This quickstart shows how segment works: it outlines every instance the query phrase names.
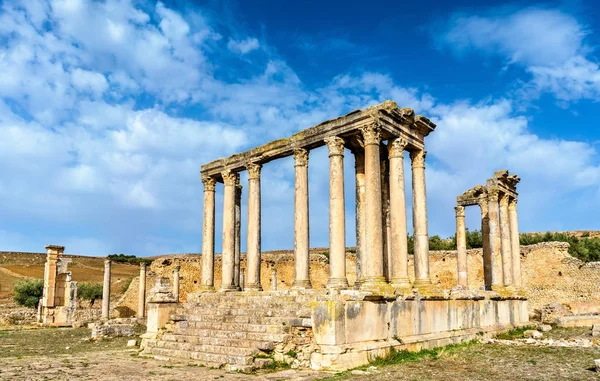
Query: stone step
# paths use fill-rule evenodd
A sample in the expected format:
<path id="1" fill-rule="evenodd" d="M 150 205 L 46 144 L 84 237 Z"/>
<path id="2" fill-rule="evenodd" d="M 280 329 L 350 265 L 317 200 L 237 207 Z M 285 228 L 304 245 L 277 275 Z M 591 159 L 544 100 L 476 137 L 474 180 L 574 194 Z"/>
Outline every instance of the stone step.
<path id="1" fill-rule="evenodd" d="M 299 323 L 295 320 L 301 320 L 301 318 L 285 317 L 259 316 L 249 316 L 227 315 L 209 315 L 185 314 L 179 319 L 172 319 L 175 321 L 182 320 L 180 321 L 195 322 L 205 322 L 228 323 L 252 324 L 271 325 L 293 325 Z"/>
<path id="2" fill-rule="evenodd" d="M 231 355 L 236 356 L 252 356 L 258 354 L 260 350 L 256 348 L 246 347 L 230 347 L 219 345 L 213 345 L 198 343 L 194 343 L 162 340 L 156 343 L 156 348 L 165 348 L 179 350 L 183 350 L 193 352 L 197 352 L 209 354 Z"/>
<path id="3" fill-rule="evenodd" d="M 182 343 L 188 343 L 205 345 L 220 346 L 232 348 L 248 348 L 257 349 L 263 351 L 270 351 L 274 349 L 275 345 L 275 341 L 265 340 L 252 340 L 244 338 L 213 337 L 209 336 L 201 336 L 196 334 L 192 335 L 184 335 L 173 333 L 165 333 L 161 339 L 163 341 L 168 341 Z"/>
<path id="4" fill-rule="evenodd" d="M 270 308 L 242 308 L 238 307 L 230 308 L 220 307 L 209 309 L 202 307 L 194 307 L 188 308 L 183 312 L 177 314 L 186 315 L 193 315 L 197 316 L 204 315 L 216 316 L 229 315 L 254 317 L 258 316 L 296 318 L 300 317 L 305 318 L 311 318 L 311 313 L 310 309 L 306 309 L 296 308 L 292 309 Z"/>
<path id="5" fill-rule="evenodd" d="M 284 325 L 280 324 L 274 325 L 240 323 L 200 321 L 186 321 L 181 323 L 186 323 L 188 326 L 179 325 L 175 328 L 179 331 L 179 329 L 207 329 L 223 331 L 236 331 L 252 333 L 273 333 L 278 334 L 289 333 L 291 329 L 291 325 Z"/>
<path id="6" fill-rule="evenodd" d="M 233 354 L 232 352 L 218 353 L 209 352 L 204 350 L 199 350 L 191 345 L 186 345 L 183 343 L 178 343 L 157 341 L 156 343 L 147 347 L 142 353 L 142 355 L 161 356 L 172 358 L 197 360 L 198 361 L 223 365 L 227 364 L 246 365 L 253 365 L 253 355 Z M 258 353 L 258 350 L 254 350 L 253 354 Z"/>
<path id="7" fill-rule="evenodd" d="M 236 331 L 226 331 L 210 329 L 201 329 L 197 328 L 193 329 L 181 328 L 176 327 L 172 332 L 163 334 L 163 340 L 170 340 L 171 336 L 166 335 L 174 335 L 196 337 L 208 337 L 220 339 L 248 340 L 253 341 L 261 341 L 284 342 L 291 338 L 291 335 L 283 333 L 267 333 Z"/>
<path id="8" fill-rule="evenodd" d="M 274 361 L 271 359 L 255 359 L 253 365 L 228 364 L 204 361 L 197 360 L 191 359 L 184 359 L 177 357 L 173 357 L 162 355 L 158 355 L 146 354 L 144 355 L 149 355 L 160 361 L 166 361 L 179 363 L 184 362 L 188 364 L 199 366 L 197 365 L 201 365 L 210 368 L 218 369 L 222 368 L 228 371 L 235 372 L 240 372 L 249 373 L 253 371 L 258 368 L 263 368 Z"/>

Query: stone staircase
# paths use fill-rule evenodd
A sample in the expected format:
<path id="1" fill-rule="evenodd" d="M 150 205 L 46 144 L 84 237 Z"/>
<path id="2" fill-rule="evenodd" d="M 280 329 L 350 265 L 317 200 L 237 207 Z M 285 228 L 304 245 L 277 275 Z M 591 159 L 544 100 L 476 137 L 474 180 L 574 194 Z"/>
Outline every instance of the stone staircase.
<path id="1" fill-rule="evenodd" d="M 163 360 L 182 361 L 218 368 L 224 367 L 229 370 L 245 372 L 264 367 L 273 362 L 273 351 L 277 345 L 290 342 L 293 338 L 292 331 L 294 327 L 311 327 L 310 302 L 316 299 L 312 295 L 295 295 L 261 292 L 249 294 L 238 292 L 229 293 L 203 293 L 188 297 L 188 303 L 180 304 L 175 314 L 170 316 L 171 322 L 157 339 L 145 339 L 143 355 L 150 356 Z"/>

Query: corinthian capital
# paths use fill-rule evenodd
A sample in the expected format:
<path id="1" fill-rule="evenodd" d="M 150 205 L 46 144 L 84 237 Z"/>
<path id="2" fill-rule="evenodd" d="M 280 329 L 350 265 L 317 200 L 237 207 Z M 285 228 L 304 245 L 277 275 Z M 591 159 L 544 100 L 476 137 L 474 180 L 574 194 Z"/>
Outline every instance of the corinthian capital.
<path id="1" fill-rule="evenodd" d="M 489 209 L 488 203 L 488 199 L 483 197 L 478 199 L 478 205 L 479 205 L 481 209 L 481 213 L 482 217 L 486 217 L 488 213 L 488 207 Z"/>
<path id="2" fill-rule="evenodd" d="M 517 199 L 512 197 L 509 200 L 509 204 L 508 206 L 509 210 L 515 210 L 516 212 L 517 206 Z"/>
<path id="3" fill-rule="evenodd" d="M 235 172 L 229 171 L 231 170 L 227 170 L 222 172 L 223 181 L 226 186 L 236 186 L 239 182 L 239 175 Z"/>
<path id="4" fill-rule="evenodd" d="M 363 137 L 363 142 L 365 146 L 370 145 L 375 145 L 373 144 L 379 145 L 381 140 L 381 129 L 378 123 L 374 123 L 376 122 L 370 124 L 359 127 Z"/>
<path id="5" fill-rule="evenodd" d="M 248 163 L 246 167 L 249 175 L 249 179 L 259 179 L 261 171 L 262 165 L 258 163 Z"/>
<path id="6" fill-rule="evenodd" d="M 399 157 L 403 157 L 403 154 L 406 147 L 408 143 L 405 139 L 400 138 L 396 138 L 388 142 L 388 147 L 387 145 L 389 158 Z"/>
<path id="7" fill-rule="evenodd" d="M 465 217 L 465 207 L 463 206 L 457 206 L 453 209 L 455 209 L 456 217 Z"/>
<path id="8" fill-rule="evenodd" d="M 344 140 L 341 138 L 336 136 L 332 136 L 332 137 L 325 138 L 324 141 L 326 144 L 329 150 L 329 154 L 330 156 L 335 155 L 342 155 L 343 157 L 344 149 Z"/>
<path id="9" fill-rule="evenodd" d="M 202 181 L 204 185 L 204 190 L 207 191 L 215 191 L 216 180 L 213 178 L 209 176 L 203 176 L 202 179 Z"/>
<path id="10" fill-rule="evenodd" d="M 508 208 L 509 202 L 509 196 L 505 194 L 501 194 L 500 198 L 499 199 L 499 203 L 501 207 L 505 207 Z"/>
<path id="11" fill-rule="evenodd" d="M 410 156 L 413 169 L 415 167 L 423 167 L 425 166 L 425 162 L 427 151 L 423 150 L 420 150 L 416 151 L 410 151 Z"/>
<path id="12" fill-rule="evenodd" d="M 499 202 L 500 190 L 496 188 L 495 188 L 488 188 L 488 199 L 491 201 Z"/>
<path id="13" fill-rule="evenodd" d="M 295 166 L 304 166 L 308 165 L 309 151 L 303 148 L 297 148 L 295 149 L 294 150 L 294 160 Z"/>

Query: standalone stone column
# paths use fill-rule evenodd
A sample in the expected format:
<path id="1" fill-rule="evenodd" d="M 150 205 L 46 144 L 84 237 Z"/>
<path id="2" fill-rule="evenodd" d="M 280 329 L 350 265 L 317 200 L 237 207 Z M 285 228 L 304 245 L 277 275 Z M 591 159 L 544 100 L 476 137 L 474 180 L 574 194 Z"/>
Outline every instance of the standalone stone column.
<path id="1" fill-rule="evenodd" d="M 260 179 L 261 164 L 252 163 L 246 166 L 249 174 L 248 187 L 248 220 L 247 253 L 247 266 L 248 276 L 247 283 L 244 287 L 245 290 L 252 291 L 261 291 L 262 289 L 260 278 L 261 252 L 261 202 Z"/>
<path id="2" fill-rule="evenodd" d="M 240 285 L 240 272 L 241 250 L 241 204 L 242 186 L 238 184 L 236 185 L 235 194 L 235 240 L 234 263 L 234 285 L 237 290 L 241 290 Z"/>
<path id="3" fill-rule="evenodd" d="M 464 206 L 455 206 L 456 218 L 456 234 L 457 256 L 458 287 L 466 289 L 468 288 L 468 278 L 467 255 L 466 226 L 465 228 L 465 210 Z"/>
<path id="4" fill-rule="evenodd" d="M 512 277 L 512 257 L 511 242 L 508 205 L 509 203 L 509 195 L 503 194 L 500 198 L 499 202 L 500 208 L 500 225 L 501 247 L 503 282 L 504 286 L 510 286 L 513 284 Z"/>
<path id="5" fill-rule="evenodd" d="M 173 276 L 173 294 L 176 302 L 179 302 L 180 288 L 180 264 L 176 263 L 174 267 Z"/>
<path id="6" fill-rule="evenodd" d="M 394 287 L 401 288 L 410 286 L 408 271 L 408 252 L 407 233 L 406 210 L 405 184 L 404 173 L 404 153 L 407 143 L 404 139 L 393 139 L 388 143 L 390 191 L 390 212 L 391 234 L 392 270 L 391 282 Z"/>
<path id="7" fill-rule="evenodd" d="M 215 186 L 216 182 L 214 178 L 208 177 L 203 177 L 202 181 L 204 185 L 204 206 L 203 229 L 202 256 L 202 279 L 201 290 L 206 291 L 214 291 L 214 251 L 215 229 Z"/>
<path id="8" fill-rule="evenodd" d="M 277 289 L 277 272 L 274 268 L 272 271 L 272 276 L 271 281 L 272 285 L 271 287 L 273 291 L 276 291 Z"/>
<path id="9" fill-rule="evenodd" d="M 520 250 L 520 238 L 518 226 L 517 207 L 517 200 L 513 198 L 509 202 L 508 208 L 509 212 L 511 244 L 512 262 L 513 278 L 513 282 L 515 286 L 520 287 L 522 283 L 521 280 L 521 273 Z"/>
<path id="10" fill-rule="evenodd" d="M 146 285 L 146 264 L 141 262 L 140 267 L 139 285 L 138 296 L 138 305 L 137 316 L 141 318 L 145 317 L 145 307 Z"/>
<path id="11" fill-rule="evenodd" d="M 362 265 L 365 252 L 365 236 L 366 232 L 365 225 L 365 202 L 366 204 L 364 161 L 364 151 L 353 152 L 355 156 L 355 174 L 356 190 L 355 203 L 356 239 L 356 280 L 354 288 L 357 290 L 362 282 Z"/>
<path id="12" fill-rule="evenodd" d="M 238 184 L 239 174 L 229 171 L 225 171 L 222 175 L 224 182 L 223 223 L 222 248 L 222 283 L 220 291 L 224 292 L 236 290 L 234 282 L 235 238 L 235 213 L 236 185 Z"/>
<path id="13" fill-rule="evenodd" d="M 413 206 L 414 255 L 415 271 L 415 286 L 427 286 L 432 284 L 430 277 L 429 260 L 429 247 L 427 217 L 426 188 L 425 171 L 425 165 L 426 151 L 420 150 L 410 152 L 412 168 Z"/>
<path id="14" fill-rule="evenodd" d="M 367 290 L 378 287 L 385 284 L 383 261 L 383 248 L 382 203 L 381 184 L 380 161 L 380 127 L 374 123 L 362 127 L 361 130 L 363 137 L 365 152 L 365 243 L 365 252 L 362 258 L 362 264 L 363 282 L 360 288 Z"/>
<path id="15" fill-rule="evenodd" d="M 302 148 L 298 148 L 294 150 L 295 173 L 295 192 L 294 231 L 294 247 L 295 269 L 295 277 L 291 288 L 300 289 L 311 288 L 310 275 L 309 236 L 309 210 L 308 187 L 308 151 Z"/>
<path id="16" fill-rule="evenodd" d="M 111 276 L 111 260 L 105 260 L 104 275 L 103 289 L 102 306 L 102 315 L 101 315 L 103 319 L 109 319 L 110 315 L 110 298 Z"/>
<path id="17" fill-rule="evenodd" d="M 497 268 L 496 263 L 501 254 L 501 241 L 500 230 L 499 207 L 499 192 L 496 188 L 488 191 L 488 215 L 490 256 L 492 289 L 499 287 L 501 284 L 501 277 Z"/>
<path id="18" fill-rule="evenodd" d="M 330 166 L 330 171 L 329 176 L 330 180 L 329 219 L 329 252 L 330 272 L 327 287 L 338 289 L 347 288 L 348 284 L 346 275 L 345 236 L 345 209 L 344 186 L 343 154 L 344 150 L 344 140 L 338 137 L 330 137 L 325 140 L 329 150 Z"/>
<path id="19" fill-rule="evenodd" d="M 484 281 L 485 290 L 492 290 L 494 268 L 495 267 L 491 253 L 490 231 L 489 226 L 488 203 L 487 197 L 479 200 L 479 205 L 481 209 L 481 220 L 482 242 L 483 261 Z"/>

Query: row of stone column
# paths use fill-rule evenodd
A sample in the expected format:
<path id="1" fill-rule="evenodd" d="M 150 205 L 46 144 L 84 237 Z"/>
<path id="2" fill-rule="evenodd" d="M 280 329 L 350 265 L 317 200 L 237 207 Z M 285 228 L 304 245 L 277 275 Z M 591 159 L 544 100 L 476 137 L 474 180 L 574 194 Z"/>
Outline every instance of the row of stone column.
<path id="1" fill-rule="evenodd" d="M 502 285 L 506 287 L 521 287 L 520 249 L 516 198 L 512 197 L 497 190 L 490 190 L 485 198 L 481 199 L 479 205 L 481 209 L 482 223 L 484 278 L 485 288 L 491 290 Z M 456 206 L 455 210 L 456 214 L 456 229 L 458 285 L 462 288 L 468 288 L 467 245 L 466 241 L 465 206 Z M 494 259 L 501 257 L 501 269 L 495 269 Z"/>
<path id="2" fill-rule="evenodd" d="M 408 142 L 399 138 L 390 140 L 387 144 L 389 165 L 389 192 L 385 197 L 389 202 L 390 229 L 384 233 L 383 191 L 388 186 L 382 187 L 381 160 L 381 141 L 380 128 L 376 123 L 362 127 L 360 132 L 363 150 L 355 150 L 356 162 L 357 206 L 357 259 L 360 269 L 360 283 L 362 288 L 370 288 L 389 281 L 397 287 L 409 287 L 406 215 L 403 154 Z M 327 286 L 331 288 L 348 288 L 346 272 L 344 173 L 343 159 L 345 140 L 335 136 L 324 139 L 329 151 L 330 172 L 329 245 L 330 274 Z M 292 287 L 298 289 L 310 288 L 308 166 L 309 150 L 297 147 L 294 151 L 295 185 L 294 200 L 294 245 L 295 273 Z M 228 171 L 221 173 L 224 184 L 222 265 L 222 291 L 238 290 L 235 273 L 239 274 L 239 220 L 236 214 L 239 198 L 236 194 L 236 189 L 239 185 L 239 174 Z M 413 220 L 415 240 L 415 286 L 431 284 L 429 270 L 425 172 L 425 150 L 411 151 L 413 183 Z M 248 276 L 245 290 L 261 290 L 260 277 L 260 256 L 261 252 L 260 229 L 261 210 L 260 197 L 260 163 L 248 163 L 247 168 L 249 174 L 248 195 L 248 237 L 247 264 Z M 202 290 L 214 290 L 215 178 L 203 176 L 204 190 L 203 252 Z M 384 251 L 391 253 L 390 274 L 384 274 Z M 390 247 L 384 249 L 387 239 Z"/>

